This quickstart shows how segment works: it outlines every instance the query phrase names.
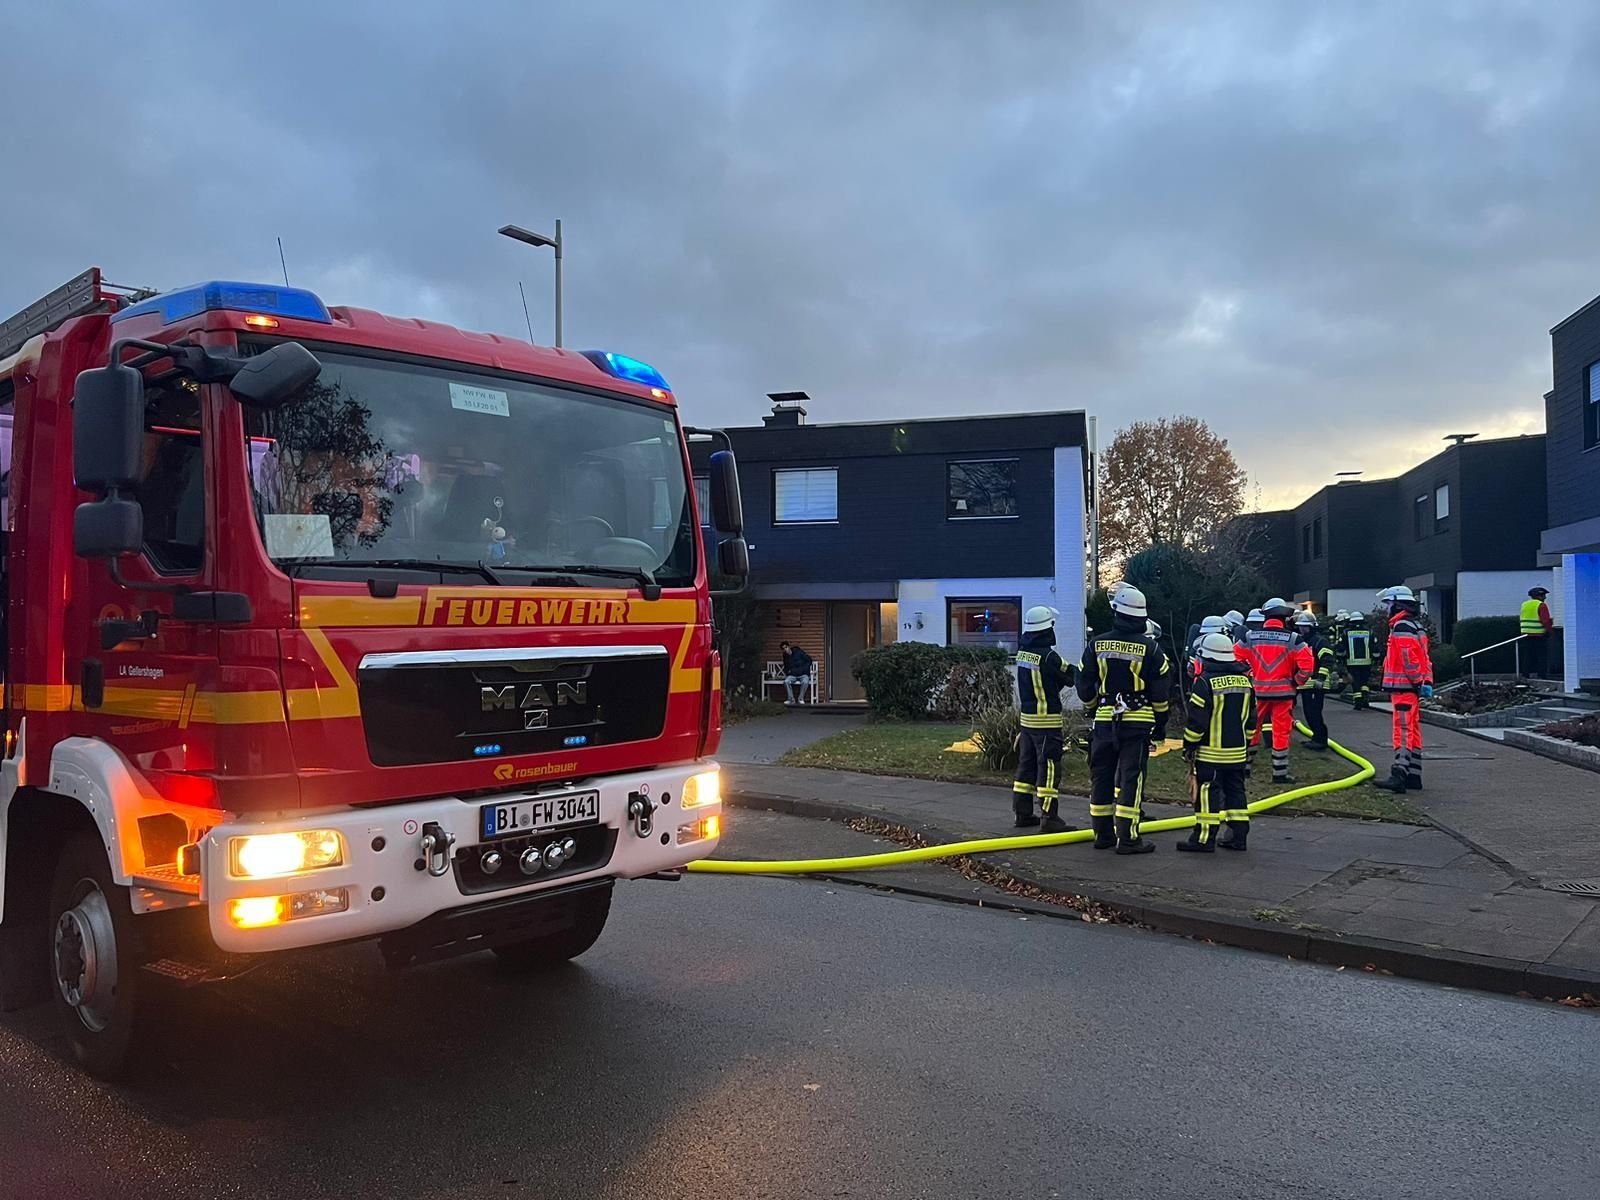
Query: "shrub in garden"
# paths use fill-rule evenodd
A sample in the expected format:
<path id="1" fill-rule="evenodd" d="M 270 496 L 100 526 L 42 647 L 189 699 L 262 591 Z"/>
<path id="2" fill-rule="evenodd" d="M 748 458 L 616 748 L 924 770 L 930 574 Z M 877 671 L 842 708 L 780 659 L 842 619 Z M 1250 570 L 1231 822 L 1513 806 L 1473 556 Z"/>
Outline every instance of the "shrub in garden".
<path id="1" fill-rule="evenodd" d="M 1517 636 L 1520 630 L 1519 617 L 1512 615 L 1466 618 L 1457 621 L 1453 634 L 1453 644 L 1457 652 L 1462 656 Z M 1513 671 L 1516 657 L 1512 646 L 1505 646 L 1476 657 L 1476 668 L 1478 672 L 1509 674 Z"/>
<path id="2" fill-rule="evenodd" d="M 852 674 L 863 685 L 870 710 L 881 718 L 915 720 L 939 716 L 952 716 L 970 719 L 979 710 L 997 703 L 1002 696 L 1008 705 L 1012 696 L 1005 652 L 985 647 L 944 647 L 917 642 L 899 642 L 862 651 L 852 662 Z"/>
<path id="3" fill-rule="evenodd" d="M 1439 694 L 1429 701 L 1423 702 L 1430 708 L 1459 715 L 1470 715 L 1499 710 L 1527 703 L 1536 698 L 1532 689 L 1525 685 L 1507 682 L 1486 682 L 1477 684 L 1465 684 Z"/>
<path id="4" fill-rule="evenodd" d="M 1567 740 L 1588 746 L 1600 748 L 1600 714 L 1572 719 L 1540 727 L 1535 732 Z"/>
<path id="5" fill-rule="evenodd" d="M 1019 711 L 1009 701 L 1003 705 L 994 705 L 979 712 L 976 718 L 973 739 L 987 765 L 999 771 L 1013 771 L 1018 763 L 1017 742 L 1021 727 Z"/>

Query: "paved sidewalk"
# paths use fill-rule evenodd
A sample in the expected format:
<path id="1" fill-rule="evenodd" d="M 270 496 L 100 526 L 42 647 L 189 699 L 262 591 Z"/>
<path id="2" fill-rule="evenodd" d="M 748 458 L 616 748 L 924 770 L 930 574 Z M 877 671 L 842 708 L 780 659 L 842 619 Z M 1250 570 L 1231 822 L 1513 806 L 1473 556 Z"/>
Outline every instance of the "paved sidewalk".
<path id="1" fill-rule="evenodd" d="M 790 750 L 803 748 L 840 732 L 857 727 L 865 721 L 865 715 L 816 712 L 800 709 L 773 716 L 746 720 L 725 729 L 717 757 L 722 763 L 772 763 Z"/>
<path id="2" fill-rule="evenodd" d="M 1080 845 L 988 856 L 988 861 L 1019 880 L 1104 901 L 1154 925 L 1237 944 L 1340 961 L 1373 962 L 1401 973 L 1500 990 L 1560 996 L 1600 991 L 1600 900 L 1543 889 L 1539 882 L 1600 874 L 1600 799 L 1591 773 L 1431 728 L 1426 791 L 1408 798 L 1450 830 L 1376 822 L 1266 814 L 1256 818 L 1247 854 L 1183 855 L 1171 849 L 1187 833 L 1154 835 L 1159 853 L 1128 859 Z M 917 830 L 933 841 L 1009 834 L 1010 796 L 1004 788 L 940 783 L 813 769 L 731 764 L 724 789 L 734 802 L 816 817 L 869 816 Z M 1379 739 L 1387 746 L 1387 715 L 1330 712 L 1333 736 L 1382 767 Z M 1086 825 L 1086 801 L 1063 798 L 1068 821 Z M 1183 810 L 1151 804 L 1149 818 L 1182 815 Z M 1541 845 L 1541 829 L 1555 835 Z"/>

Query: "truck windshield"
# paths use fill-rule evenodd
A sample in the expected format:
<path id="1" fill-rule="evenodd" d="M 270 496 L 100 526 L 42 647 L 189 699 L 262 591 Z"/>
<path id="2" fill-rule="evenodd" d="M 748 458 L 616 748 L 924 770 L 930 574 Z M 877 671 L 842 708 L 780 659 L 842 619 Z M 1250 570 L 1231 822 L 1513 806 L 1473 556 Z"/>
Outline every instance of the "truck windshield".
<path id="1" fill-rule="evenodd" d="M 486 585 L 518 567 L 598 566 L 622 575 L 641 570 L 666 587 L 693 584 L 696 538 L 689 505 L 685 463 L 674 411 L 666 405 L 595 395 L 423 361 L 383 359 L 318 350 L 322 374 L 297 397 L 273 412 L 245 411 L 256 513 L 267 552 L 280 565 L 394 564 L 423 568 L 473 567 Z M 473 583 L 472 573 L 457 571 L 461 582 Z"/>

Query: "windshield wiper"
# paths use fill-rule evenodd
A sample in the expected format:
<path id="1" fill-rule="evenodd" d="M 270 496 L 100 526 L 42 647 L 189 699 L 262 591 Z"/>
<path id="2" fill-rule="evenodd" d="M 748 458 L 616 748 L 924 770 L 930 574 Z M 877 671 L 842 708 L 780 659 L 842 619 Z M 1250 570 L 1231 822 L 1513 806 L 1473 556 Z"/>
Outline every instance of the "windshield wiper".
<path id="1" fill-rule="evenodd" d="M 477 575 L 495 585 L 504 586 L 505 582 L 495 571 L 482 561 L 470 563 L 414 558 L 387 558 L 377 559 L 319 561 L 308 565 L 355 569 L 394 569 L 427 571 L 445 574 L 460 574 Z"/>
<path id="2" fill-rule="evenodd" d="M 500 570 L 523 571 L 541 574 L 594 575 L 635 580 L 640 586 L 644 599 L 652 601 L 659 599 L 662 591 L 661 585 L 657 583 L 652 572 L 642 567 L 619 567 L 583 564 L 539 565 L 503 565 Z"/>

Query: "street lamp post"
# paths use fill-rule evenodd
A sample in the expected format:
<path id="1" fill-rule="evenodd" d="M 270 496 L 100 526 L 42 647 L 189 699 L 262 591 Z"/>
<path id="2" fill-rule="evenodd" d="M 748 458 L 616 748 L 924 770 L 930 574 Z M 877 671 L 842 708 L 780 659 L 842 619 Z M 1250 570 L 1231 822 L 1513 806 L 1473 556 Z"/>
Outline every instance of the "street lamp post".
<path id="1" fill-rule="evenodd" d="M 554 224 L 554 236 L 550 237 L 515 225 L 504 225 L 497 231 L 502 235 L 536 247 L 550 247 L 554 250 L 555 266 L 555 307 L 554 311 L 555 333 L 554 345 L 559 349 L 563 344 L 563 243 L 561 222 L 558 218 Z"/>

